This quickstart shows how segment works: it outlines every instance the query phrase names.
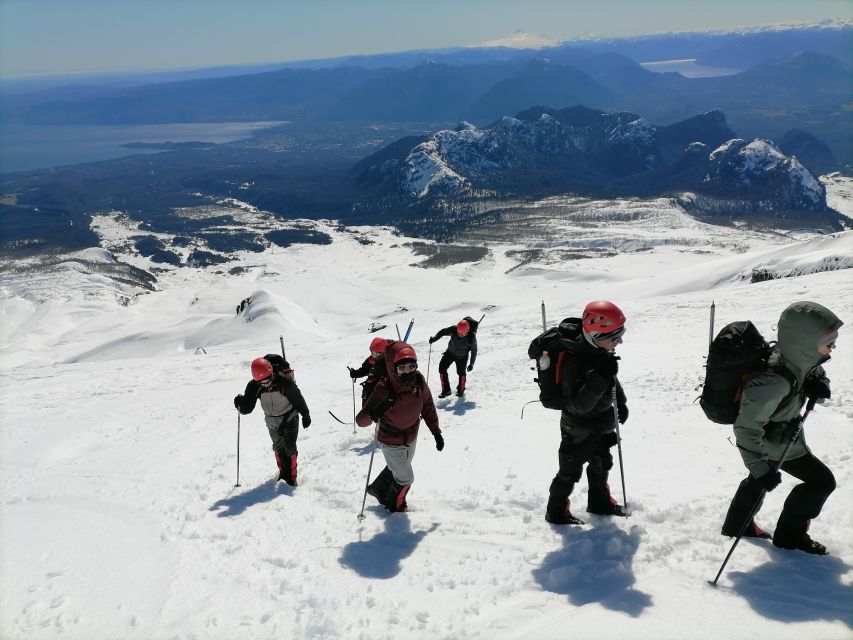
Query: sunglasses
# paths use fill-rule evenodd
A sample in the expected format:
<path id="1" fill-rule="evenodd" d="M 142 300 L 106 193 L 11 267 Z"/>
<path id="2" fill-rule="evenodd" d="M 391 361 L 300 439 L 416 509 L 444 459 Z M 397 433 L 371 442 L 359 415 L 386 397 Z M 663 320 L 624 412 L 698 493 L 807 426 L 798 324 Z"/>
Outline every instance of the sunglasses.
<path id="1" fill-rule="evenodd" d="M 404 373 L 416 371 L 418 367 L 417 363 L 410 363 L 408 364 L 401 364 L 396 366 L 396 371 L 399 373 Z"/>
<path id="2" fill-rule="evenodd" d="M 610 341 L 615 345 L 621 344 L 623 341 L 623 335 L 625 334 L 626 328 L 622 327 L 610 333 L 596 335 L 594 339 L 596 343 L 602 343 Z"/>
<path id="3" fill-rule="evenodd" d="M 259 381 L 259 383 L 264 386 L 268 386 L 272 384 L 273 380 L 273 376 L 271 376 Z"/>
<path id="4" fill-rule="evenodd" d="M 828 347 L 826 348 L 832 349 L 836 348 L 836 343 L 834 340 L 833 342 L 827 343 L 824 345 L 822 346 Z"/>

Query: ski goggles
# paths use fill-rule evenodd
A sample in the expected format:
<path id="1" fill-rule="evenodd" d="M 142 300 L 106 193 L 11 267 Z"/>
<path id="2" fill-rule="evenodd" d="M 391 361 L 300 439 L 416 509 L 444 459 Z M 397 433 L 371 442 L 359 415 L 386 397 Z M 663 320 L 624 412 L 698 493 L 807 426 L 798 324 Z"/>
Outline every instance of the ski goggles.
<path id="1" fill-rule="evenodd" d="M 592 337 L 594 341 L 601 342 L 612 341 L 615 346 L 623 342 L 623 337 L 627 329 L 623 326 L 609 333 L 598 332 L 593 332 Z"/>
<path id="2" fill-rule="evenodd" d="M 259 384 L 266 387 L 266 386 L 270 386 L 273 382 L 273 376 L 269 376 L 269 377 L 263 379 L 259 381 Z"/>
<path id="3" fill-rule="evenodd" d="M 418 367 L 416 362 L 414 363 L 408 363 L 400 364 L 396 365 L 396 370 L 398 374 L 406 373 L 416 371 Z"/>

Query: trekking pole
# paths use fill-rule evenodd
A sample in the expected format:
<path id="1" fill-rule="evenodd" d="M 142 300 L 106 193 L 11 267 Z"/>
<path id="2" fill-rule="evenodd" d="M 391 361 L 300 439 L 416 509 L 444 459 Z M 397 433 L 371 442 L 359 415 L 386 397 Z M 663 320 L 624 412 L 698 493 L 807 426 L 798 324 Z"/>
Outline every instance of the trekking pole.
<path id="1" fill-rule="evenodd" d="M 543 328 L 543 332 L 547 330 L 546 321 L 546 314 L 544 300 L 542 300 L 541 305 L 542 324 Z"/>
<path id="2" fill-rule="evenodd" d="M 237 479 L 234 487 L 240 487 L 239 479 L 240 459 L 240 414 L 238 409 L 237 414 L 237 423 L 238 427 L 237 436 Z"/>
<path id="3" fill-rule="evenodd" d="M 430 371 L 431 354 L 432 348 L 432 343 L 430 343 L 429 347 L 428 358 L 428 362 L 427 375 L 426 379 L 428 384 L 429 381 Z"/>
<path id="4" fill-rule="evenodd" d="M 355 393 L 354 388 L 355 384 L 355 380 L 353 377 L 352 382 L 352 391 L 353 413 L 353 434 L 357 434 L 356 427 L 356 412 Z"/>
<path id="5" fill-rule="evenodd" d="M 709 340 L 709 344 L 713 342 L 714 334 L 715 310 L 715 304 L 712 299 L 712 303 L 710 307 L 710 319 Z"/>
<path id="6" fill-rule="evenodd" d="M 280 334 L 280 340 L 282 355 L 283 359 L 286 360 L 285 349 L 284 343 L 282 334 L 281 336 Z"/>
<path id="7" fill-rule="evenodd" d="M 748 526 L 753 520 L 760 508 L 767 491 L 763 488 L 753 507 L 741 527 L 739 532 L 713 581 L 707 581 L 712 586 L 717 587 L 717 583 L 726 565 L 743 536 Z M 774 473 L 779 471 L 784 463 L 792 446 L 799 436 L 803 428 L 803 424 L 815 405 L 816 398 L 810 398 L 808 402 L 806 410 L 801 419 L 794 433 L 783 452 L 778 463 L 771 469 Z"/>
<path id="8" fill-rule="evenodd" d="M 407 343 L 414 323 L 414 318 L 412 318 L 405 333 L 403 337 L 403 341 Z"/>
<path id="9" fill-rule="evenodd" d="M 616 385 L 614 380 L 614 385 L 612 395 L 615 422 L 617 439 L 617 447 L 619 462 L 620 473 L 623 495 L 623 507 L 627 510 L 628 507 L 627 498 L 625 487 L 625 476 L 624 472 L 622 451 L 621 444 L 621 437 L 618 414 Z"/>
<path id="10" fill-rule="evenodd" d="M 357 517 L 359 521 L 363 520 L 365 518 L 364 513 L 364 507 L 365 509 L 367 490 L 369 485 L 370 477 L 372 470 L 372 464 L 374 457 L 376 449 L 376 437 L 377 439 L 379 425 L 377 424 L 374 435 L 374 446 L 372 450 L 370 460 L 368 472 L 364 491 L 363 500 L 361 511 Z"/>
<path id="11" fill-rule="evenodd" d="M 400 329 L 399 331 L 399 326 L 396 322 L 395 325 L 396 331 L 398 338 L 398 340 L 401 340 Z"/>

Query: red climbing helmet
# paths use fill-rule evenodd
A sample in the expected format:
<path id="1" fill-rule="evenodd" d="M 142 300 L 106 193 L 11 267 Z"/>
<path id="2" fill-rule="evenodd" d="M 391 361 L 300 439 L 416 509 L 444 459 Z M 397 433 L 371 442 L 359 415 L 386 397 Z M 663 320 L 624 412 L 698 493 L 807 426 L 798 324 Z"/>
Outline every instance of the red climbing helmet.
<path id="1" fill-rule="evenodd" d="M 259 357 L 252 361 L 251 366 L 252 377 L 256 381 L 260 381 L 272 376 L 273 372 L 272 364 L 266 359 Z"/>
<path id="2" fill-rule="evenodd" d="M 622 311 L 614 304 L 608 301 L 594 301 L 587 304 L 583 312 L 582 320 L 583 330 L 585 333 L 592 334 L 593 338 L 616 332 L 615 337 L 624 333 L 625 317 Z"/>
<path id="3" fill-rule="evenodd" d="M 383 353 L 387 345 L 387 340 L 380 337 L 376 337 L 371 341 L 369 349 L 373 353 Z"/>
<path id="4" fill-rule="evenodd" d="M 457 332 L 459 336 L 463 337 L 467 335 L 470 329 L 470 325 L 468 321 L 463 319 L 464 320 L 459 321 L 457 325 Z"/>
<path id="5" fill-rule="evenodd" d="M 394 356 L 394 363 L 395 365 L 403 361 L 412 361 L 416 362 L 417 357 L 413 347 L 407 346 L 398 350 Z"/>

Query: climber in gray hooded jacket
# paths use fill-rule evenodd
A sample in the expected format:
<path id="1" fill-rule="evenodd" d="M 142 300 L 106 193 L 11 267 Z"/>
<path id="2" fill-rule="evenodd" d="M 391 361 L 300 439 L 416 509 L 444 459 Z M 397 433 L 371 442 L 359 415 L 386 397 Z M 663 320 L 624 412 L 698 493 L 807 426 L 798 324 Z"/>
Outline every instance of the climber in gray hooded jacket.
<path id="1" fill-rule="evenodd" d="M 741 483 L 732 501 L 722 528 L 723 535 L 736 536 L 754 507 L 763 497 L 763 491 L 771 491 L 781 483 L 781 474 L 777 467 L 787 445 L 802 420 L 800 413 L 808 398 L 828 399 L 832 393 L 822 365 L 828 361 L 843 322 L 832 311 L 815 302 L 802 301 L 793 303 L 781 313 L 778 325 L 778 341 L 769 359 L 769 370 L 751 378 L 744 387 L 734 429 L 737 445 L 749 474 Z M 807 531 L 810 520 L 818 516 L 826 500 L 835 488 L 835 480 L 832 473 L 810 450 L 801 431 L 780 469 L 802 481 L 788 495 L 772 538 L 775 546 L 820 555 L 828 553 L 825 546 L 811 539 Z M 745 530 L 744 537 L 771 538 L 752 520 Z M 771 372 L 774 367 L 787 369 L 796 379 L 796 389 L 792 388 L 786 376 Z"/>

